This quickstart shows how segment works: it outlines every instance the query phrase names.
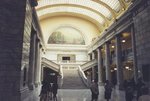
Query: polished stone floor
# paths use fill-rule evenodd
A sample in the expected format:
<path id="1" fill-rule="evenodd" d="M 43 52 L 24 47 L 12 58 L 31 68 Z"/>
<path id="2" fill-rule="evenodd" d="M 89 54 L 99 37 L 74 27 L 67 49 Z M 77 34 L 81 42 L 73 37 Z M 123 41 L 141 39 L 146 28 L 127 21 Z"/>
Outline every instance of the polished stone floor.
<path id="1" fill-rule="evenodd" d="M 58 100 L 56 101 L 91 101 L 91 93 L 89 89 L 60 89 L 58 90 L 58 94 L 57 96 Z M 125 101 L 124 93 L 123 91 L 119 91 L 113 90 L 112 95 L 112 97 L 110 101 Z M 104 88 L 102 87 L 101 86 L 100 91 L 99 97 L 98 101 L 106 101 L 104 98 Z M 50 101 L 52 100 L 47 100 Z"/>
<path id="2" fill-rule="evenodd" d="M 74 90 L 70 89 L 62 89 L 58 91 L 58 101 L 91 101 L 91 93 L 89 89 L 78 89 Z M 112 95 L 112 99 L 109 101 L 125 101 L 124 98 L 124 93 L 122 92 L 118 92 L 118 95 L 116 91 L 113 91 Z M 102 89 L 102 91 L 100 90 L 99 98 L 98 101 L 106 101 L 104 98 L 104 93 Z"/>

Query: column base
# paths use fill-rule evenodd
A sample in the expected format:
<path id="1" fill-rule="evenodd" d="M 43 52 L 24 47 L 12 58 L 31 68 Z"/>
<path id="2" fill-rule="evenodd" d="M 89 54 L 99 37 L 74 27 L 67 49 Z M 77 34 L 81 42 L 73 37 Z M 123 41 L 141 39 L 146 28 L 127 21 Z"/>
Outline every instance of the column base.
<path id="1" fill-rule="evenodd" d="M 33 83 L 28 85 L 29 90 L 34 90 L 35 87 Z"/>
<path id="2" fill-rule="evenodd" d="M 35 82 L 35 87 L 37 88 L 39 86 L 39 82 Z"/>
<path id="3" fill-rule="evenodd" d="M 102 82 L 98 82 L 99 87 L 100 86 L 104 86 L 104 83 Z"/>

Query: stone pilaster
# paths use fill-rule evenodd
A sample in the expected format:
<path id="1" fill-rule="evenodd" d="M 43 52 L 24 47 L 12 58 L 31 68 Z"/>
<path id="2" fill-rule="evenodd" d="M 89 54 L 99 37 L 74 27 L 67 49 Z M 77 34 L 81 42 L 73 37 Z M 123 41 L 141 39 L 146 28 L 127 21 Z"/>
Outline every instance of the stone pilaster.
<path id="1" fill-rule="evenodd" d="M 28 81 L 29 79 L 28 83 L 29 87 L 30 90 L 34 89 L 34 75 L 35 61 L 35 56 L 36 42 L 36 31 L 35 33 L 34 29 L 32 29 L 31 36 L 31 42 L 30 51 L 30 55 L 29 68 L 29 74 L 28 78 L 29 76 Z"/>
<path id="2" fill-rule="evenodd" d="M 42 74 L 41 76 L 42 69 L 41 62 L 42 62 L 41 58 L 42 52 L 42 46 L 40 45 L 39 56 L 38 60 L 39 58 L 38 63 L 39 63 L 38 66 L 39 66 L 38 73 L 38 83 L 41 84 L 41 78 Z"/>
<path id="3" fill-rule="evenodd" d="M 40 43 L 39 45 L 39 39 L 36 39 L 36 45 L 35 58 L 35 64 L 34 77 L 34 81 L 36 88 L 38 85 L 38 78 L 39 64 L 39 57 L 40 53 L 39 55 L 40 45 L 39 47 Z"/>
<path id="4" fill-rule="evenodd" d="M 95 80 L 95 75 L 96 75 L 95 71 L 95 67 L 92 67 L 92 80 Z M 96 53 L 92 52 L 92 60 L 96 59 L 95 58 L 95 54 Z"/>

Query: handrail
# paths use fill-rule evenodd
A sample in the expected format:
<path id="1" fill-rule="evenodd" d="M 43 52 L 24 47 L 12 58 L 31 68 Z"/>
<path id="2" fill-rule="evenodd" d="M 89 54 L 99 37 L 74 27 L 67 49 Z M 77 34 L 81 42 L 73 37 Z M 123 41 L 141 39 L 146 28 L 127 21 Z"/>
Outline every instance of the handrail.
<path id="1" fill-rule="evenodd" d="M 82 67 L 78 66 L 78 70 L 79 74 L 81 77 L 84 83 L 88 88 L 89 86 L 88 80 L 85 74 L 81 68 Z"/>
<path id="2" fill-rule="evenodd" d="M 42 57 L 42 62 L 45 64 L 50 66 L 54 69 L 58 71 L 60 69 L 60 65 L 55 63 L 50 60 L 46 59 L 47 58 Z"/>
<path id="3" fill-rule="evenodd" d="M 58 80 L 58 86 L 61 87 L 63 83 L 63 74 L 62 65 L 57 64 L 54 62 L 44 57 L 42 57 L 42 63 L 54 70 L 58 72 L 59 73 Z"/>
<path id="4" fill-rule="evenodd" d="M 94 59 L 90 61 L 89 61 L 84 64 L 81 65 L 82 70 L 86 70 L 92 67 L 97 65 L 97 61 L 98 60 Z"/>

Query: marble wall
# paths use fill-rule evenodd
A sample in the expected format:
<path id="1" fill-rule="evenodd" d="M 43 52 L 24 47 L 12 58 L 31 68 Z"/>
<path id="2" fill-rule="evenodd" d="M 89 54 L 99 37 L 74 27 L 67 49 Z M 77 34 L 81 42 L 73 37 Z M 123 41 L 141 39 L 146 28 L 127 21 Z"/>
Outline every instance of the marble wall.
<path id="1" fill-rule="evenodd" d="M 139 72 L 139 76 L 143 76 L 143 78 L 145 81 L 149 81 L 150 83 L 150 78 L 149 78 L 150 76 L 148 72 L 149 70 L 150 72 L 150 61 L 149 63 L 150 57 L 150 29 L 150 2 L 148 1 L 146 2 L 141 2 L 141 3 L 138 8 L 135 9 L 133 20 L 134 20 L 135 36 L 136 40 L 136 44 L 137 58 L 137 64 L 139 69 L 138 74 Z M 141 75 L 142 74 L 144 75 Z"/>

